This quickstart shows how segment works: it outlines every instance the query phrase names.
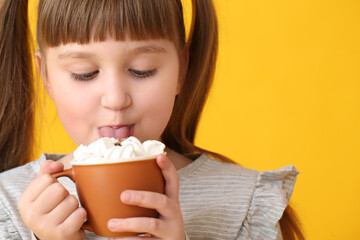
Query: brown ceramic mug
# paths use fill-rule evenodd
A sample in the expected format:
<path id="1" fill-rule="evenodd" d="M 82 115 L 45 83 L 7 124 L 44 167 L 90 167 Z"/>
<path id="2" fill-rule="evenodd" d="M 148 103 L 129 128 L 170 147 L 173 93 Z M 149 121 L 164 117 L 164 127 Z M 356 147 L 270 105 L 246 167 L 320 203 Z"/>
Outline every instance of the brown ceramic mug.
<path id="1" fill-rule="evenodd" d="M 160 193 L 164 193 L 164 181 L 161 170 L 158 166 L 155 159 L 148 159 L 146 160 L 140 160 L 124 162 L 86 165 L 73 165 L 72 168 L 52 175 L 56 178 L 64 176 L 69 178 L 75 183 L 81 205 L 87 210 L 87 221 L 83 224 L 83 229 L 91 231 L 99 236 L 106 237 L 120 237 L 137 235 L 141 233 L 122 232 L 122 233 L 111 232 L 107 226 L 107 222 L 112 218 L 149 217 L 157 218 L 158 214 L 156 210 L 144 208 L 136 206 L 127 205 L 121 202 L 120 197 L 121 193 L 125 190 L 139 190 L 156 192 Z"/>

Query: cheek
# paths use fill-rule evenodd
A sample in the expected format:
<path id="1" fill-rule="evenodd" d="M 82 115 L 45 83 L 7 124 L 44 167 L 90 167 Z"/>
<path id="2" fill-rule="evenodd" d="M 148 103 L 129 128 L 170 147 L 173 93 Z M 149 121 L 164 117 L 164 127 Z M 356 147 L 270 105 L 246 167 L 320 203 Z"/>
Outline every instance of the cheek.
<path id="1" fill-rule="evenodd" d="M 65 129 L 69 135 L 77 144 L 83 142 L 83 138 L 87 138 L 89 134 L 88 130 L 91 122 L 92 117 L 95 115 L 96 107 L 94 104 L 96 97 L 83 87 L 79 88 L 76 84 L 63 83 L 68 80 L 61 81 L 60 82 L 58 78 L 57 81 L 53 81 L 51 87 L 52 96 L 61 122 Z"/>
<path id="2" fill-rule="evenodd" d="M 73 138 L 73 135 L 77 135 L 77 131 L 81 131 L 81 126 L 84 126 L 83 122 L 84 122 L 89 114 L 86 111 L 86 104 L 80 104 L 84 101 L 80 101 L 79 98 L 72 95 L 63 95 L 59 94 L 54 96 L 54 99 L 58 114 L 61 121 L 68 134 Z"/>
<path id="3" fill-rule="evenodd" d="M 68 80 L 63 80 L 64 84 L 58 83 L 61 81 L 53 79 L 55 80 L 51 82 L 51 90 L 52 96 L 56 106 L 58 113 L 60 117 L 67 118 L 71 116 L 76 116 L 79 110 L 81 110 L 80 105 L 81 107 L 81 102 L 83 102 L 79 96 L 79 92 L 77 91 L 68 84 L 65 82 Z"/>
<path id="4" fill-rule="evenodd" d="M 163 101 L 158 104 L 154 104 L 157 102 L 153 102 L 153 104 L 147 103 L 145 109 L 142 114 L 142 123 L 139 129 L 141 135 L 142 141 L 152 139 L 157 140 L 161 140 L 160 137 L 166 127 L 171 116 L 172 111 L 173 107 L 172 100 L 168 99 L 168 101 Z"/>
<path id="5" fill-rule="evenodd" d="M 57 99 L 55 97 L 54 99 L 58 114 L 64 125 L 69 123 L 69 122 L 73 121 L 73 125 L 77 124 L 77 120 L 81 119 L 86 117 L 85 110 L 87 109 L 83 107 L 78 98 L 73 95 L 66 97 L 61 97 Z"/>
<path id="6" fill-rule="evenodd" d="M 149 97 L 154 101 L 145 101 L 146 107 L 144 107 L 149 117 L 150 116 L 151 116 L 152 124 L 160 133 L 160 135 L 165 128 L 171 116 L 174 104 L 176 93 L 176 88 L 172 87 L 173 88 L 167 89 L 163 88 L 157 92 L 158 93 Z"/>
<path id="7" fill-rule="evenodd" d="M 146 93 L 147 96 L 143 95 L 142 96 L 141 103 L 143 111 L 152 116 L 155 118 L 163 118 L 163 117 L 171 114 L 175 97 L 175 93 L 164 90 L 165 91 L 159 91 L 151 93 Z"/>

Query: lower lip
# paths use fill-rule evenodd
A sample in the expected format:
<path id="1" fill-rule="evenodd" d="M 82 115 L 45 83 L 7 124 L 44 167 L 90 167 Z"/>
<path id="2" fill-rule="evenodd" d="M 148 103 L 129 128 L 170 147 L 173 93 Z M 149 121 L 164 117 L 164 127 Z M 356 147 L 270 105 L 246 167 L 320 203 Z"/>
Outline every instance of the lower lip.
<path id="1" fill-rule="evenodd" d="M 100 138 L 107 137 L 119 139 L 129 138 L 127 137 L 133 136 L 134 129 L 134 125 L 128 125 L 126 126 L 116 127 L 112 126 L 108 126 L 100 127 L 98 130 L 99 136 Z"/>

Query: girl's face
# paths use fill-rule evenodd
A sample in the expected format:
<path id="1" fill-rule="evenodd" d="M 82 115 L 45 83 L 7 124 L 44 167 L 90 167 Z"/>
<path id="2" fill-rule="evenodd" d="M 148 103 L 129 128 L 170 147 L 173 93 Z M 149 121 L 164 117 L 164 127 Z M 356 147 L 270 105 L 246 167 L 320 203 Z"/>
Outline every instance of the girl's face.
<path id="1" fill-rule="evenodd" d="M 46 49 L 45 56 L 36 53 L 36 61 L 49 95 L 54 101 L 61 121 L 67 132 L 76 144 L 88 144 L 100 137 L 107 137 L 124 138 L 133 135 L 143 141 L 150 139 L 160 140 L 161 135 L 166 126 L 171 115 L 175 98 L 181 87 L 179 79 L 179 60 L 176 47 L 171 41 L 165 40 L 133 41 L 129 40 L 119 41 L 109 39 L 103 42 L 92 42 L 88 44 L 77 44 L 73 43 Z M 44 62 L 46 64 L 41 66 L 41 57 Z"/>

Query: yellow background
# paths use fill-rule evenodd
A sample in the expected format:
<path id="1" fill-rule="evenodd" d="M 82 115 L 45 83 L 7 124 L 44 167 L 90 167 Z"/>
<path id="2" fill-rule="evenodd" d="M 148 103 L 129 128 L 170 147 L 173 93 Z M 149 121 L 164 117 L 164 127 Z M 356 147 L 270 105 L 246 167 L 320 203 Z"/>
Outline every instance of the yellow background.
<path id="1" fill-rule="evenodd" d="M 300 172 L 292 200 L 293 205 L 299 213 L 308 239 L 360 239 L 359 225 L 360 205 L 360 139 L 360 0 L 354 0 L 224 0 L 216 0 L 220 25 L 220 51 L 216 81 L 204 113 L 196 141 L 200 146 L 220 152 L 234 159 L 244 166 L 261 170 L 275 169 L 293 163 Z M 71 151 L 76 147 L 63 130 L 56 115 L 53 102 L 45 97 L 45 108 L 38 111 L 39 137 L 36 152 L 36 158 L 42 151 L 59 153 Z M 38 97 L 43 101 L 44 94 L 40 84 Z M 29 12 L 34 13 L 33 3 Z"/>

